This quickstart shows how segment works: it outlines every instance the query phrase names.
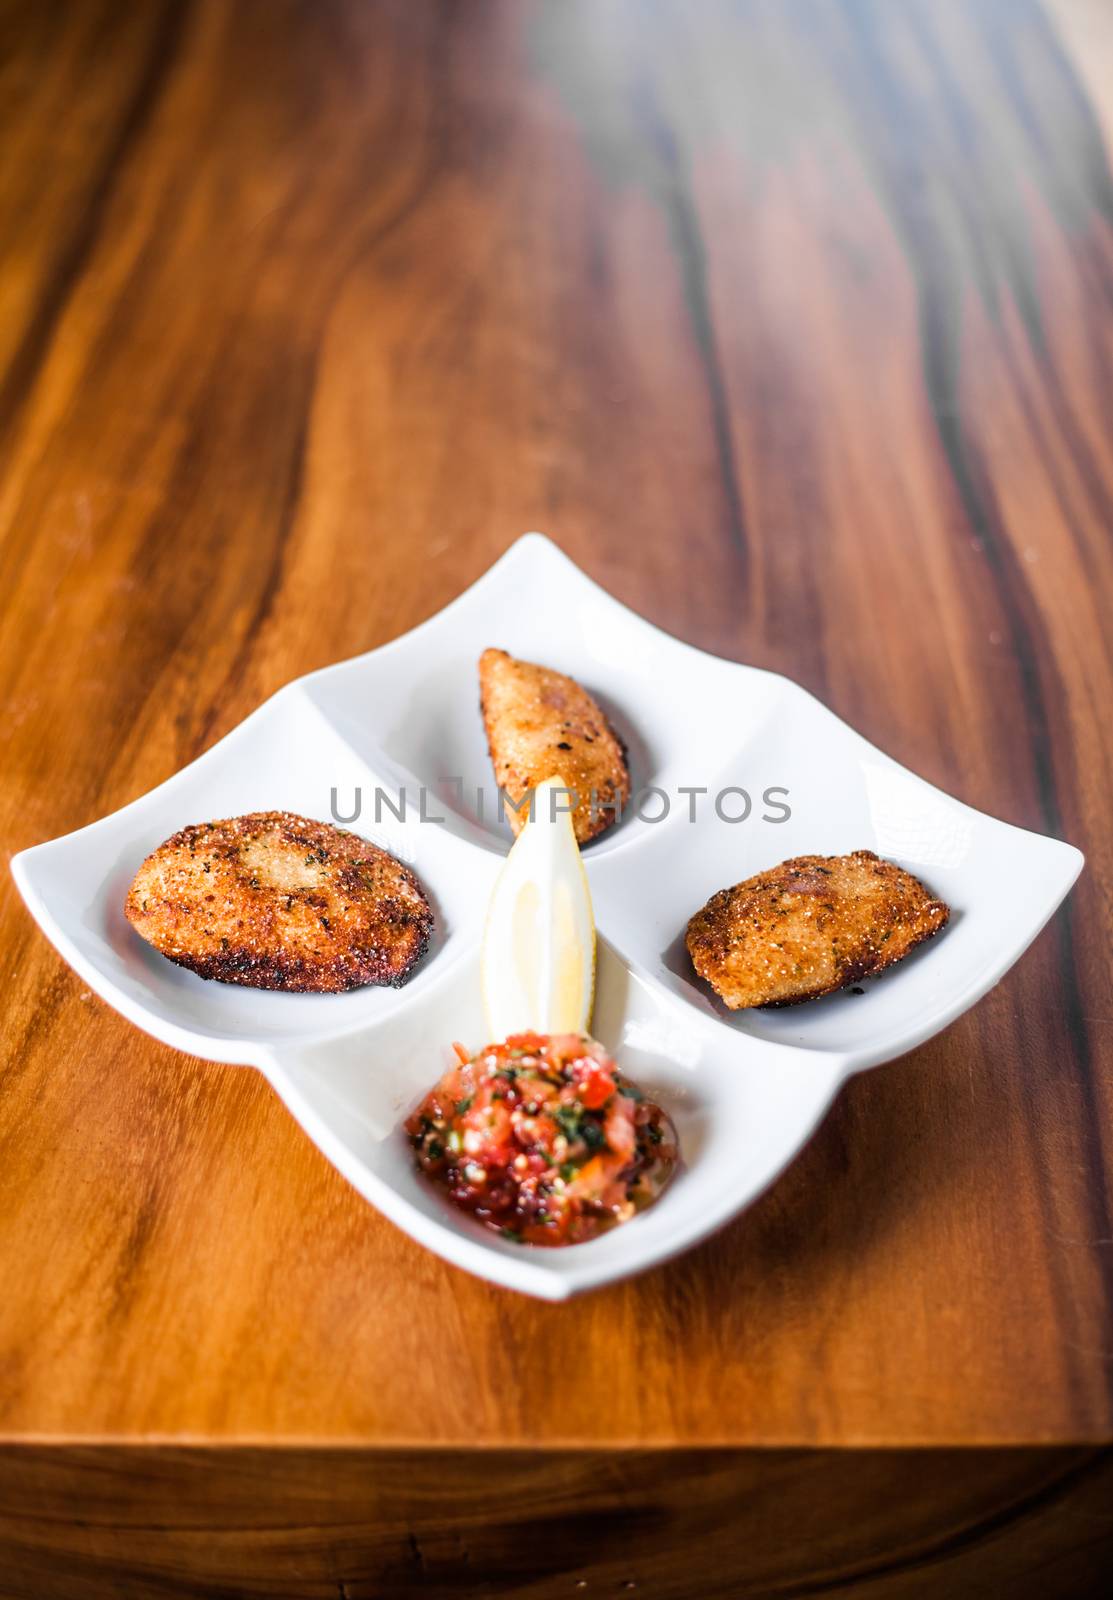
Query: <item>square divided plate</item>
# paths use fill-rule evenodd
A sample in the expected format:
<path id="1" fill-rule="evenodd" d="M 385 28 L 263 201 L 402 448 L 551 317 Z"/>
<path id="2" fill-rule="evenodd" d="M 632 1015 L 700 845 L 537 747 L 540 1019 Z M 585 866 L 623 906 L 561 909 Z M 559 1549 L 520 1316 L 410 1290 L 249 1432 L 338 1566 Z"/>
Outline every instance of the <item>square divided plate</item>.
<path id="1" fill-rule="evenodd" d="M 29 909 L 60 952 L 97 994 L 158 1040 L 213 1061 L 256 1065 L 331 1162 L 388 1218 L 445 1259 L 499 1284 L 555 1300 L 641 1270 L 696 1242 L 755 1199 L 804 1143 L 848 1074 L 900 1055 L 948 1025 L 1002 977 L 1062 901 L 1083 864 L 1077 849 L 980 815 L 893 763 L 790 680 L 711 657 L 667 636 L 606 595 L 542 536 L 529 534 L 438 616 L 378 650 L 289 684 L 192 765 L 109 818 L 16 856 L 12 870 Z M 510 840 L 494 813 L 492 779 L 478 709 L 477 656 L 489 644 L 570 673 L 596 694 L 629 746 L 635 789 L 665 791 L 670 809 L 658 792 L 585 851 L 600 937 L 594 1033 L 675 1119 L 684 1163 L 658 1204 L 628 1224 L 586 1245 L 551 1252 L 508 1242 L 452 1209 L 415 1171 L 399 1122 L 448 1063 L 450 1042 L 486 1043 L 479 999 L 479 945 L 489 892 Z M 145 855 L 186 823 L 280 807 L 329 820 L 333 791 L 348 825 L 414 866 L 436 909 L 438 930 L 429 954 L 403 990 L 366 988 L 341 996 L 277 994 L 205 982 L 159 956 L 131 930 L 121 912 L 126 888 Z M 857 997 L 844 994 L 788 1010 L 727 1013 L 693 976 L 682 945 L 686 921 L 711 893 L 795 854 L 844 852 L 867 847 L 913 871 L 953 907 L 949 929 Z M 375 788 L 407 799 L 404 819 L 374 808 Z"/>

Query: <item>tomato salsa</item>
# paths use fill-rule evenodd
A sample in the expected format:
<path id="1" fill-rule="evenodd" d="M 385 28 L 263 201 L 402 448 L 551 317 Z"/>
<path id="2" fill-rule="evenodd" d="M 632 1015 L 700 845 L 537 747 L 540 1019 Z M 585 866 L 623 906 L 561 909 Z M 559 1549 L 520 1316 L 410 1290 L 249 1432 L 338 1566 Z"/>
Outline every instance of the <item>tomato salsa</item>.
<path id="1" fill-rule="evenodd" d="M 405 1123 L 420 1169 L 446 1189 L 450 1199 L 508 1238 L 535 1245 L 560 1246 L 584 1242 L 626 1220 L 656 1199 L 677 1164 L 676 1135 L 664 1111 L 627 1080 L 600 1045 L 585 1035 L 521 1033 L 471 1056 L 457 1044 L 458 1060 Z"/>

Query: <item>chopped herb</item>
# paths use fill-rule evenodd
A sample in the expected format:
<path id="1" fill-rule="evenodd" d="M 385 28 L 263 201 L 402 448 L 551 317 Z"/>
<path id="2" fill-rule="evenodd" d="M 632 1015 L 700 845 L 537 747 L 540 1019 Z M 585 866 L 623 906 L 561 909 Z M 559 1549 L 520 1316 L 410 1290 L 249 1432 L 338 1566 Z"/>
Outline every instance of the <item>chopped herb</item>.
<path id="1" fill-rule="evenodd" d="M 458 1115 L 463 1115 L 470 1109 L 473 1103 L 474 1096 L 469 1095 L 456 1102 L 455 1110 Z"/>
<path id="2" fill-rule="evenodd" d="M 604 1132 L 597 1121 L 585 1118 L 582 1127 L 582 1137 L 584 1142 L 591 1151 L 604 1147 L 606 1142 Z"/>
<path id="3" fill-rule="evenodd" d="M 583 1138 L 584 1117 L 582 1112 L 573 1106 L 559 1106 L 554 1114 L 554 1119 L 562 1131 L 570 1142 L 575 1142 Z"/>
<path id="4" fill-rule="evenodd" d="M 523 1237 L 520 1232 L 511 1227 L 504 1227 L 499 1230 L 502 1236 L 516 1243 L 523 1243 Z"/>

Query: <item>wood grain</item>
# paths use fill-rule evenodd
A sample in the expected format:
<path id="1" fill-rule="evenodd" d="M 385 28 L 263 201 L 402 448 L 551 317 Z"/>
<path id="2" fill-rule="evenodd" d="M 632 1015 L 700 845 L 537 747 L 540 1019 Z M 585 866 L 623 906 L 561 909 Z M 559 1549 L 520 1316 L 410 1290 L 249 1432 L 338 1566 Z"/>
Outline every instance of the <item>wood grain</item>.
<path id="1" fill-rule="evenodd" d="M 17 1577 L 3 1592 L 40 1600 L 153 1600 L 244 1595 L 322 1600 L 378 1600 L 420 1594 L 447 1600 L 560 1600 L 585 1593 L 634 1600 L 746 1600 L 753 1596 L 880 1593 L 888 1600 L 964 1595 L 1086 1596 L 1104 1593 L 1113 1466 L 1110 1453 L 1066 1449 L 818 1452 L 764 1451 L 484 1452 L 430 1451 L 289 1450 L 276 1474 L 272 1452 L 253 1449 L 158 1449 L 144 1452 L 142 1474 L 111 1448 L 83 1447 L 61 1460 L 51 1448 L 17 1447 L 0 1453 L 0 1573 Z M 84 1514 L 74 1525 L 75 1496 Z"/>
<path id="2" fill-rule="evenodd" d="M 0 834 L 6 854 L 92 820 L 168 777 L 291 677 L 383 642 L 439 609 L 525 529 L 540 526 L 620 599 L 702 648 L 792 675 L 893 756 L 979 808 L 1080 844 L 1089 866 L 1067 906 L 1006 982 L 939 1040 L 849 1086 L 804 1155 L 752 1211 L 695 1253 L 641 1280 L 557 1309 L 505 1295 L 437 1263 L 376 1216 L 327 1165 L 257 1076 L 181 1058 L 140 1035 L 83 990 L 0 883 L 4 1017 L 0 1090 L 0 1436 L 29 1442 L 625 1447 L 1098 1443 L 1113 1433 L 1113 991 L 1111 959 L 1113 736 L 1113 182 L 1113 14 L 1088 0 L 724 0 L 538 4 L 260 0 L 9 4 L 1 11 L 0 690 L 5 729 Z"/>

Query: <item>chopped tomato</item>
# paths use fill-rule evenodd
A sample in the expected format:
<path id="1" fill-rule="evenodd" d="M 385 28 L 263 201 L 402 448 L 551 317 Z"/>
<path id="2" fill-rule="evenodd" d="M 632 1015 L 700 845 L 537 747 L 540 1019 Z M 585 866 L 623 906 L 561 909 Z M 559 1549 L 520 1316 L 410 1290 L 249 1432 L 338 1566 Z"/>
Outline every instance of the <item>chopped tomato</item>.
<path id="1" fill-rule="evenodd" d="M 573 1072 L 578 1094 L 583 1106 L 589 1110 L 600 1110 L 613 1097 L 616 1087 L 615 1079 L 605 1065 L 592 1058 L 573 1063 Z"/>

